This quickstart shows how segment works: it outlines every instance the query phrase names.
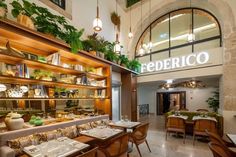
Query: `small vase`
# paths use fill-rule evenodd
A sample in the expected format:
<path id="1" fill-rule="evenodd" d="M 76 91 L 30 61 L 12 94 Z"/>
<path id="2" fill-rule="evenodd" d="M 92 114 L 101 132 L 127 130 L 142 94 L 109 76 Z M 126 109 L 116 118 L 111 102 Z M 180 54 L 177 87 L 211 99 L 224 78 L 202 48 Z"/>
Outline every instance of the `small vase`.
<path id="1" fill-rule="evenodd" d="M 6 17 L 7 9 L 3 7 L 0 7 L 0 18 L 5 18 Z"/>
<path id="2" fill-rule="evenodd" d="M 16 113 L 13 113 L 11 117 L 8 121 L 8 129 L 11 130 L 17 130 L 22 129 L 24 125 L 24 121 L 22 117 L 21 119 L 21 115 Z"/>
<path id="3" fill-rule="evenodd" d="M 31 29 L 36 30 L 33 22 L 31 18 L 25 15 L 21 14 L 19 14 L 17 18 L 17 22 L 26 27 Z"/>

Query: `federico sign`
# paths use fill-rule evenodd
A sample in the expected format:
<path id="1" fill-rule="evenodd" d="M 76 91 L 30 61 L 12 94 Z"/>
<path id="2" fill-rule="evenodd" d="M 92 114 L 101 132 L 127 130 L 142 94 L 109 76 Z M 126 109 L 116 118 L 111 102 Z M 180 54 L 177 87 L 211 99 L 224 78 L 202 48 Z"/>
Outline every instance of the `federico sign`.
<path id="1" fill-rule="evenodd" d="M 163 60 L 155 61 L 147 63 L 143 63 L 141 66 L 141 73 L 148 72 L 156 72 L 168 70 L 183 68 L 192 67 L 200 65 L 207 64 L 210 58 L 208 52 L 201 52 L 199 53 L 194 53 L 184 56 L 169 58 Z"/>

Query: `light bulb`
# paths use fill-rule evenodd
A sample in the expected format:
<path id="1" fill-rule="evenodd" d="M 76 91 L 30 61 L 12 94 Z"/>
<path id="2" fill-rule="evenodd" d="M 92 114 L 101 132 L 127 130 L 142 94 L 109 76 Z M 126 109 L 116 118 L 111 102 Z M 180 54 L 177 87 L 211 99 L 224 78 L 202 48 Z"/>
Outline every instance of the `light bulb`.
<path id="1" fill-rule="evenodd" d="M 141 56 L 145 54 L 145 51 L 143 47 L 142 46 L 139 50 L 139 55 Z"/>
<path id="2" fill-rule="evenodd" d="M 152 49 L 153 45 L 151 41 L 150 41 L 148 45 L 149 49 Z"/>
<path id="3" fill-rule="evenodd" d="M 188 42 L 192 42 L 195 41 L 195 35 L 193 33 L 189 33 L 191 34 L 188 34 Z"/>
<path id="4" fill-rule="evenodd" d="M 96 17 L 93 22 L 93 29 L 96 31 L 101 31 L 102 29 L 102 22 L 100 18 L 98 17 Z"/>
<path id="5" fill-rule="evenodd" d="M 129 38 L 131 39 L 133 37 L 133 33 L 130 31 L 128 35 Z"/>
<path id="6" fill-rule="evenodd" d="M 114 52 L 116 53 L 120 53 L 121 51 L 121 47 L 119 42 L 116 42 L 115 46 L 114 47 Z"/>

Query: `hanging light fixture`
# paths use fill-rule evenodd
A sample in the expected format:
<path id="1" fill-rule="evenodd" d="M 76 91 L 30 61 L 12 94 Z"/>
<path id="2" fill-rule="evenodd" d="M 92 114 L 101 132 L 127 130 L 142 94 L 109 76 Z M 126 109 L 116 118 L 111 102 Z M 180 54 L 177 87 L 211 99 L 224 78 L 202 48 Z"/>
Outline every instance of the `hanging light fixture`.
<path id="1" fill-rule="evenodd" d="M 114 52 L 118 54 L 122 53 L 121 52 L 121 46 L 119 40 L 119 35 L 120 34 L 116 33 L 116 39 L 114 48 Z"/>
<path id="2" fill-rule="evenodd" d="M 141 56 L 145 54 L 145 51 L 143 46 L 144 44 L 142 38 L 141 41 L 142 39 L 139 51 L 139 55 Z M 141 3 L 141 33 L 143 31 L 142 24 L 143 20 L 142 19 L 142 0 L 141 1 L 140 5 Z"/>
<path id="3" fill-rule="evenodd" d="M 130 27 L 128 37 L 131 39 L 133 36 L 132 29 L 131 24 L 132 26 L 131 19 L 131 5 L 130 7 Z"/>
<path id="4" fill-rule="evenodd" d="M 97 1 L 97 13 L 96 17 L 93 22 L 93 27 L 94 31 L 98 31 L 97 32 L 102 30 L 102 22 L 99 16 L 99 9 L 98 0 Z"/>
<path id="5" fill-rule="evenodd" d="M 153 44 L 152 43 L 151 30 L 151 0 L 149 0 L 149 18 L 150 32 L 149 40 L 148 47 L 149 51 L 147 52 L 151 52 Z"/>
<path id="6" fill-rule="evenodd" d="M 188 35 L 188 40 L 187 38 L 188 42 L 192 42 L 195 41 L 195 35 L 193 31 L 193 26 L 192 19 L 193 21 L 192 17 L 193 19 L 193 13 L 191 10 L 190 19 L 190 31 Z M 190 9 L 191 7 L 191 0 L 190 1 Z"/>
<path id="7" fill-rule="evenodd" d="M 114 52 L 118 54 L 122 53 L 121 52 L 121 46 L 119 40 L 119 33 L 118 26 L 116 26 L 116 30 L 117 28 L 116 33 L 116 39 L 114 48 Z M 116 1 L 116 12 L 118 16 L 117 4 L 117 0 Z"/>

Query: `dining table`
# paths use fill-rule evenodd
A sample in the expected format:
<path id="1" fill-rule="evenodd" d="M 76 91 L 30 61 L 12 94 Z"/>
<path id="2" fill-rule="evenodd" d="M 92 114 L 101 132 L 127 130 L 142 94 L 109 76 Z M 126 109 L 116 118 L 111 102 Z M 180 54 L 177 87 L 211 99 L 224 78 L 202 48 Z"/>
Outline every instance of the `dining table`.
<path id="1" fill-rule="evenodd" d="M 211 120 L 217 122 L 216 118 L 208 116 L 195 116 L 191 119 L 194 121 L 203 119 L 206 120 Z"/>
<path id="2" fill-rule="evenodd" d="M 236 134 L 226 134 L 226 135 L 235 146 L 236 146 Z"/>
<path id="3" fill-rule="evenodd" d="M 169 117 L 176 117 L 181 118 L 185 120 L 189 119 L 188 118 L 188 116 L 182 115 L 173 115 L 175 114 L 168 116 Z"/>
<path id="4" fill-rule="evenodd" d="M 80 152 L 89 147 L 89 145 L 80 142 L 66 137 L 59 137 L 59 138 L 45 142 L 42 143 L 38 145 L 31 145 L 23 148 L 23 150 L 26 154 L 27 156 L 34 157 L 71 157 L 79 154 Z"/>
<path id="5" fill-rule="evenodd" d="M 121 128 L 125 131 L 127 131 L 127 129 L 135 129 L 138 125 L 142 124 L 139 122 L 125 121 L 119 121 L 115 122 L 112 122 L 108 124 L 109 126 L 114 127 Z"/>
<path id="6" fill-rule="evenodd" d="M 112 128 L 105 126 L 98 126 L 98 127 L 87 130 L 84 130 L 80 132 L 80 134 L 86 136 L 91 137 L 97 139 L 101 141 L 105 141 L 114 137 L 124 132 L 122 131 L 124 130 Z"/>

